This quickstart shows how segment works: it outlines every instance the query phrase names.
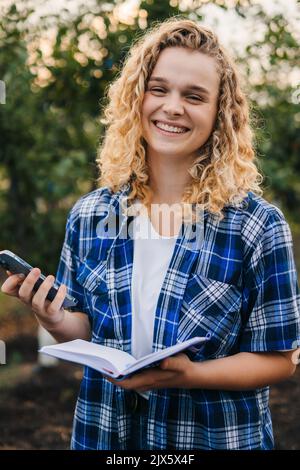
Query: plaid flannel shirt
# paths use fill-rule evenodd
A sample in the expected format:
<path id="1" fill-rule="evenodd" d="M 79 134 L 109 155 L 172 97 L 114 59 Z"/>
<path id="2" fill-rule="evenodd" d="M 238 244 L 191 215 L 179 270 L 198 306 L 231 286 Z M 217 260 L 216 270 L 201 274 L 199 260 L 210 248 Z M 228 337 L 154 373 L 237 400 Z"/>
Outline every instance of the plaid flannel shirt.
<path id="1" fill-rule="evenodd" d="M 221 358 L 244 351 L 249 352 L 287 350 L 299 347 L 299 291 L 293 255 L 290 229 L 281 211 L 263 199 L 250 192 L 239 207 L 228 206 L 224 208 L 224 219 L 220 222 L 208 212 L 204 212 L 204 237 L 200 247 L 192 248 L 186 243 L 184 234 L 179 234 L 157 303 L 153 341 L 153 352 L 193 337 L 211 334 L 211 339 L 190 358 L 195 361 Z M 130 187 L 127 183 L 116 194 L 106 187 L 95 190 L 79 199 L 70 212 L 67 221 L 65 238 L 57 273 L 57 282 L 66 284 L 70 294 L 79 300 L 78 310 L 86 313 L 90 319 L 93 342 L 131 352 L 131 283 L 134 242 L 131 237 L 125 238 L 120 235 L 133 216 L 124 217 L 118 235 L 110 238 L 102 232 L 103 223 L 112 214 L 121 214 L 121 199 L 127 195 Z M 150 392 L 147 434 L 148 449 L 273 449 L 272 423 L 268 403 L 268 387 L 245 391 L 232 391 L 189 389 L 155 389 Z M 126 449 L 131 431 L 131 416 L 126 408 L 125 395 L 129 392 L 108 382 L 98 371 L 85 367 L 75 411 L 71 449 Z"/>

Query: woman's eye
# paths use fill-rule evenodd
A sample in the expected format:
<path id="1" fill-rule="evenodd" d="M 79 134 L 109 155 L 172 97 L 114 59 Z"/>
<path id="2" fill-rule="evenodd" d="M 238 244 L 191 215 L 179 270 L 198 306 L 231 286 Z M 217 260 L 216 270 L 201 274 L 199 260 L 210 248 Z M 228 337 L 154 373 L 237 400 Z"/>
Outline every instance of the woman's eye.
<path id="1" fill-rule="evenodd" d="M 202 101 L 201 97 L 199 96 L 189 96 L 190 99 L 194 99 L 200 101 Z"/>
<path id="2" fill-rule="evenodd" d="M 154 87 L 149 90 L 151 91 L 160 93 L 164 93 L 166 90 L 163 89 L 158 87 Z M 188 95 L 187 98 L 198 101 L 203 101 L 201 97 L 196 95 Z"/>
<path id="3" fill-rule="evenodd" d="M 152 88 L 151 91 L 160 92 L 164 92 L 164 90 L 160 88 L 154 87 L 156 88 Z"/>

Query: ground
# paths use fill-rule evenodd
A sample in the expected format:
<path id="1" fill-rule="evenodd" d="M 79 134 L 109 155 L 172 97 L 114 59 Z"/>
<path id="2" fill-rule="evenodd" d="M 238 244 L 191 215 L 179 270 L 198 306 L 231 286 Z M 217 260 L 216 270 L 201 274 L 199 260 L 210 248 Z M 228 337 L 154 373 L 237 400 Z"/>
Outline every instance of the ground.
<path id="1" fill-rule="evenodd" d="M 0 322 L 1 337 L 6 341 L 7 349 L 7 364 L 0 367 L 0 415 L 2 424 L 0 434 L 0 450 L 9 449 L 69 449 L 73 414 L 82 374 L 82 367 L 61 361 L 57 367 L 38 369 L 37 364 L 37 353 L 38 345 L 36 337 L 36 322 L 32 315 L 26 315 L 19 312 L 10 311 L 9 315 L 0 315 Z M 300 366 L 296 374 L 288 380 L 271 388 L 270 401 L 276 445 L 276 449 L 300 449 Z"/>

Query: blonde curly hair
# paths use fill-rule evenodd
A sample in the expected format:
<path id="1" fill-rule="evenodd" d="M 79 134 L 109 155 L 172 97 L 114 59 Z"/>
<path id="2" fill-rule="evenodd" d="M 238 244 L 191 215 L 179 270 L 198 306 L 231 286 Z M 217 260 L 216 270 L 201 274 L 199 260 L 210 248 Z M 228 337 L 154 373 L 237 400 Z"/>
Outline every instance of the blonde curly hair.
<path id="1" fill-rule="evenodd" d="M 250 126 L 249 109 L 246 97 L 241 88 L 241 79 L 233 61 L 221 45 L 213 32 L 191 20 L 173 17 L 155 25 L 134 42 L 125 61 L 120 74 L 110 86 L 108 92 L 108 103 L 104 110 L 105 123 L 108 127 L 102 144 L 99 148 L 97 162 L 100 173 L 99 182 L 101 186 L 107 186 L 115 193 L 125 184 L 130 182 L 130 190 L 127 200 L 127 205 L 137 197 L 146 207 L 150 207 L 153 194 L 149 186 L 149 173 L 147 165 L 146 152 L 147 145 L 142 136 L 141 115 L 143 99 L 147 84 L 161 51 L 169 47 L 182 47 L 199 51 L 215 59 L 220 80 L 217 115 L 214 128 L 206 143 L 199 149 L 197 157 L 188 171 L 191 176 L 191 182 L 185 189 L 181 202 L 191 205 L 195 203 L 200 204 L 202 208 L 223 219 L 222 209 L 227 205 L 239 206 L 249 191 L 262 195 L 260 185 L 262 178 L 255 163 L 256 158 L 253 148 L 253 133 Z"/>

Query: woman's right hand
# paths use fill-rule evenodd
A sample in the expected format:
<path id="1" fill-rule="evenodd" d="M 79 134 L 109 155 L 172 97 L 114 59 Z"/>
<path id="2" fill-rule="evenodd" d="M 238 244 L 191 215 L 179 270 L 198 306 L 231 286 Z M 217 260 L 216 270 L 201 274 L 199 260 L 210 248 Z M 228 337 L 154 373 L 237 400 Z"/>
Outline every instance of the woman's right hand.
<path id="1" fill-rule="evenodd" d="M 46 297 L 55 280 L 54 276 L 48 275 L 37 291 L 33 291 L 33 288 L 41 273 L 40 268 L 33 268 L 27 276 L 17 274 L 13 274 L 7 271 L 8 277 L 2 285 L 1 290 L 5 294 L 19 298 L 24 304 L 28 305 L 35 314 L 40 324 L 45 328 L 49 330 L 56 328 L 63 320 L 65 315 L 65 311 L 62 306 L 67 290 L 65 284 L 61 284 L 53 301 L 46 300 Z"/>

